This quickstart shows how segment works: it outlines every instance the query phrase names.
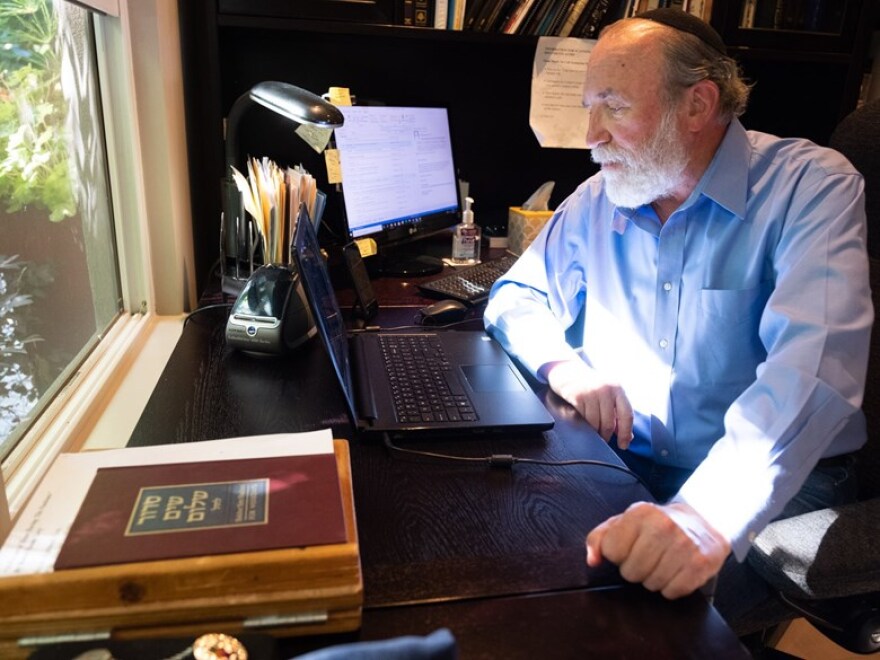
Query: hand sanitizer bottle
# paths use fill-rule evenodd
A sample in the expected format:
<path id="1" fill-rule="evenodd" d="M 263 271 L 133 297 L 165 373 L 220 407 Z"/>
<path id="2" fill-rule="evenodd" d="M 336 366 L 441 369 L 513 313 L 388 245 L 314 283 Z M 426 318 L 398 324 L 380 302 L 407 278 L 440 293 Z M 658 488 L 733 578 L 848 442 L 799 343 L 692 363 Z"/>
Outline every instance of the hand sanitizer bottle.
<path id="1" fill-rule="evenodd" d="M 481 230 L 474 222 L 474 215 L 471 207 L 474 200 L 470 197 L 465 198 L 465 208 L 462 215 L 462 222 L 456 226 L 453 234 L 451 262 L 456 265 L 470 265 L 480 263 L 480 248 Z"/>

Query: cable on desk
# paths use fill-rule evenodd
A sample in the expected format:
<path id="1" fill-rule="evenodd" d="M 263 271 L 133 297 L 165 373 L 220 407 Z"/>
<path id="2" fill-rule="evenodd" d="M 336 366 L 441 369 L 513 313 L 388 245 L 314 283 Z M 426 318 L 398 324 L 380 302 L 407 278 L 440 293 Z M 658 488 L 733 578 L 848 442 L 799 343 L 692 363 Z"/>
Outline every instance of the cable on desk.
<path id="1" fill-rule="evenodd" d="M 372 325 L 361 328 L 354 328 L 348 331 L 354 333 L 383 331 L 384 332 L 394 332 L 404 330 L 413 330 L 417 329 L 424 330 L 444 330 L 455 326 L 474 322 L 475 318 L 470 318 L 444 324 L 430 325 L 422 324 L 418 324 L 384 327 Z"/>
<path id="2" fill-rule="evenodd" d="M 827 619 L 812 611 L 807 610 L 781 592 L 777 590 L 776 594 L 784 603 L 812 623 L 817 623 L 832 630 L 839 632 L 843 632 L 844 628 L 843 626 Z"/>
<path id="3" fill-rule="evenodd" d="M 223 308 L 227 309 L 231 309 L 233 303 L 216 303 L 197 308 L 188 314 L 184 317 L 183 327 L 185 327 L 191 318 L 195 315 L 202 312 L 213 309 Z"/>
<path id="4" fill-rule="evenodd" d="M 556 467 L 564 467 L 588 465 L 607 468 L 622 472 L 635 478 L 646 490 L 650 491 L 645 481 L 636 473 L 627 467 L 608 462 L 590 459 L 547 460 L 519 457 L 508 454 L 495 454 L 479 457 L 468 457 L 421 450 L 409 449 L 395 445 L 386 431 L 383 436 L 384 445 L 392 452 L 450 461 L 477 464 L 482 463 L 492 468 L 511 469 L 517 464 L 525 464 Z"/>

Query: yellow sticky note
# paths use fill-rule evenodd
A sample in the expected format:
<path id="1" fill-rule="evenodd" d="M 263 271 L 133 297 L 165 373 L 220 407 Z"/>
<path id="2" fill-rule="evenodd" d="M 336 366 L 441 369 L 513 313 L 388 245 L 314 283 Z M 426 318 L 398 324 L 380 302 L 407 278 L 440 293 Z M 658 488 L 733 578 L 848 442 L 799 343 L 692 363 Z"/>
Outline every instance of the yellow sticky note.
<path id="1" fill-rule="evenodd" d="M 356 239 L 355 242 L 363 259 L 377 254 L 377 245 L 374 239 L 369 237 L 367 238 Z"/>
<path id="2" fill-rule="evenodd" d="M 318 153 L 321 153 L 326 147 L 332 134 L 333 128 L 324 128 L 309 124 L 300 124 L 294 132 L 298 135 Z"/>
<path id="3" fill-rule="evenodd" d="M 352 106 L 349 88 L 344 87 L 330 87 L 328 93 L 330 102 L 337 106 Z"/>
<path id="4" fill-rule="evenodd" d="M 324 152 L 325 158 L 325 162 L 327 171 L 328 183 L 333 184 L 342 182 L 342 175 L 338 149 L 328 149 Z"/>

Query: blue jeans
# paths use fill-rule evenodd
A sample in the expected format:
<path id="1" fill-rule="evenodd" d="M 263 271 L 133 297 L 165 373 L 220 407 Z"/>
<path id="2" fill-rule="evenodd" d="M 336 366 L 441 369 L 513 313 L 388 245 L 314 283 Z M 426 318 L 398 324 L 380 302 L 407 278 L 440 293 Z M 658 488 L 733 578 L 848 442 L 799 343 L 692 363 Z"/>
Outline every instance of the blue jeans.
<path id="1" fill-rule="evenodd" d="M 731 554 L 725 563 L 718 577 L 713 604 L 738 635 L 753 633 L 791 618 L 790 611 L 778 601 L 769 585 L 752 570 L 747 562 L 737 562 Z M 776 519 L 784 519 L 812 511 L 855 501 L 857 489 L 854 458 L 850 455 L 821 461 L 808 476 L 802 487 Z M 690 470 L 660 465 L 642 457 L 619 450 L 618 454 L 625 463 L 642 478 L 657 501 L 664 502 L 674 496 L 690 475 Z"/>

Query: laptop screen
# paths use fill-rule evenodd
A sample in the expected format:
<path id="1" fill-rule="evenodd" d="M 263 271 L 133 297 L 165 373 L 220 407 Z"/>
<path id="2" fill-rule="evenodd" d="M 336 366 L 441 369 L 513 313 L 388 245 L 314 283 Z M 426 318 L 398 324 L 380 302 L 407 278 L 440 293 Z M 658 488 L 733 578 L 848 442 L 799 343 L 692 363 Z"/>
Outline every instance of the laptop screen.
<path id="1" fill-rule="evenodd" d="M 305 206 L 301 204 L 294 232 L 294 245 L 296 262 L 306 295 L 318 330 L 342 387 L 352 422 L 356 422 L 357 418 L 353 397 L 352 375 L 346 330 L 312 224 Z"/>

